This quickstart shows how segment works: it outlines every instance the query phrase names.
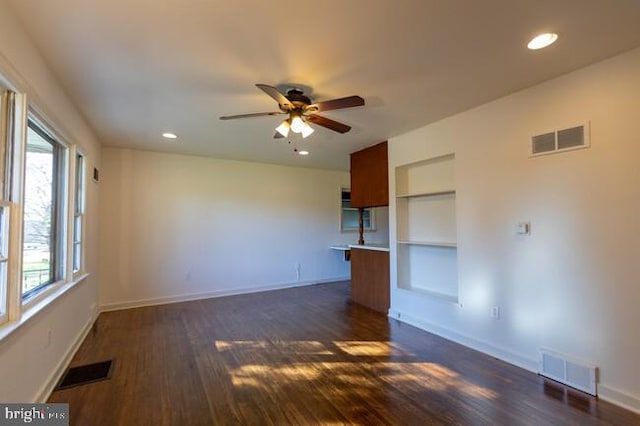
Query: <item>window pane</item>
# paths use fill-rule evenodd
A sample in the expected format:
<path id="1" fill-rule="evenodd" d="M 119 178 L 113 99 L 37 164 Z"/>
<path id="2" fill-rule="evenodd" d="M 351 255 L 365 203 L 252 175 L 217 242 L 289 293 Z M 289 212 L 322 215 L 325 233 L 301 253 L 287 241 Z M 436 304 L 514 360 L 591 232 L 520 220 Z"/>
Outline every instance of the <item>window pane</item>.
<path id="1" fill-rule="evenodd" d="M 357 231 L 359 226 L 359 212 L 357 208 L 351 208 L 351 196 L 350 189 L 343 188 L 341 191 L 341 231 Z M 374 226 L 372 218 L 372 208 L 363 208 L 363 230 L 373 230 Z"/>
<path id="2" fill-rule="evenodd" d="M 4 206 L 0 206 L 0 316 L 5 316 L 7 312 L 7 284 L 8 262 L 8 225 L 9 217 L 7 208 Z"/>
<path id="3" fill-rule="evenodd" d="M 5 210 L 5 206 L 0 206 L 0 259 L 8 256 L 7 249 L 8 245 L 6 244 L 8 235 L 7 234 L 7 228 L 6 224 L 8 219 Z"/>
<path id="4" fill-rule="evenodd" d="M 82 228 L 84 209 L 84 157 L 79 154 L 76 157 L 76 169 L 75 192 L 75 198 L 73 232 L 73 240 L 74 244 L 73 249 L 73 272 L 79 272 L 82 268 L 82 246 L 83 232 Z"/>
<path id="5" fill-rule="evenodd" d="M 27 135 L 27 144 L 25 162 L 24 236 L 23 243 L 23 295 L 41 286 L 54 281 L 53 266 L 54 258 L 55 200 L 54 188 L 55 166 L 55 151 L 53 143 L 34 130 L 31 122 Z"/>
<path id="6" fill-rule="evenodd" d="M 343 229 L 358 229 L 359 221 L 359 212 L 356 210 L 343 210 Z"/>
<path id="7" fill-rule="evenodd" d="M 81 269 L 80 259 L 81 261 L 81 244 L 74 244 L 73 250 L 74 262 L 73 268 L 75 273 Z"/>

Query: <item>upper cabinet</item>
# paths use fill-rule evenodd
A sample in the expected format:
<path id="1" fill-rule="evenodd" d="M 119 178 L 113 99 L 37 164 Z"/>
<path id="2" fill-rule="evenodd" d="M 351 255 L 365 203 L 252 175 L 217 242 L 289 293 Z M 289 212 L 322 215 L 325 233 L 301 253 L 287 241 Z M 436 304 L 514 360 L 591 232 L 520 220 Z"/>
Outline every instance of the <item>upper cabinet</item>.
<path id="1" fill-rule="evenodd" d="M 389 202 L 388 175 L 388 160 L 387 141 L 378 144 L 351 154 L 351 208 L 387 206 Z"/>

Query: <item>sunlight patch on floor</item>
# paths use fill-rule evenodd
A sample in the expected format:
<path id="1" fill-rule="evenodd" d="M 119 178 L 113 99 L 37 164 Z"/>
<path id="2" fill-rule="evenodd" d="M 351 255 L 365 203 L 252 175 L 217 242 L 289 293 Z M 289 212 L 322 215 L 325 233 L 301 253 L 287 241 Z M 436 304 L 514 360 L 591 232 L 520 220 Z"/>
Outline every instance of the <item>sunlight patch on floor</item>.
<path id="1" fill-rule="evenodd" d="M 390 356 L 411 355 L 411 354 L 399 348 L 391 342 L 371 341 L 334 341 L 333 344 L 337 346 L 341 350 L 346 353 L 353 356 Z"/>
<path id="2" fill-rule="evenodd" d="M 244 360 L 252 359 L 251 363 L 230 369 L 233 386 L 259 388 L 266 391 L 273 391 L 283 387 L 298 387 L 302 393 L 320 387 L 327 383 L 338 383 L 332 391 L 335 394 L 347 394 L 356 390 L 361 395 L 386 392 L 380 385 L 380 379 L 391 387 L 399 387 L 410 393 L 435 392 L 456 392 L 472 398 L 495 399 L 499 396 L 496 392 L 465 380 L 456 372 L 440 364 L 418 360 L 395 361 L 391 358 L 381 360 L 377 357 L 394 356 L 398 355 L 409 356 L 407 352 L 389 342 L 371 341 L 336 341 L 330 342 L 341 351 L 352 356 L 371 356 L 364 361 L 356 362 L 344 361 L 344 355 L 338 355 L 330 351 L 324 343 L 316 341 L 216 341 L 215 346 L 219 352 L 230 352 L 236 362 L 242 364 Z M 281 355 L 301 355 L 302 359 L 271 359 L 275 351 Z M 305 363 L 304 356 L 326 355 L 320 363 L 317 358 L 310 358 Z M 262 359 L 269 360 L 261 364 Z"/>
<path id="3" fill-rule="evenodd" d="M 216 348 L 219 352 L 234 351 L 278 351 L 283 353 L 294 354 L 321 355 L 332 355 L 333 353 L 324 343 L 317 341 L 223 341 L 219 340 L 214 343 Z"/>

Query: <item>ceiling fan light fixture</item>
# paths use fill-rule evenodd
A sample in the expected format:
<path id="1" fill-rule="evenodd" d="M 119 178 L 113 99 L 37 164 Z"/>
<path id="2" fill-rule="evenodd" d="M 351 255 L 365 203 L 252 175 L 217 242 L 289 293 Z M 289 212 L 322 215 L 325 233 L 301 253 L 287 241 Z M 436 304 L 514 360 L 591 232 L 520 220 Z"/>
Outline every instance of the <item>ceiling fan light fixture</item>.
<path id="1" fill-rule="evenodd" d="M 342 134 L 349 132 L 352 127 L 315 113 L 321 112 L 356 107 L 365 105 L 365 100 L 359 96 L 355 95 L 313 103 L 310 97 L 304 95 L 303 90 L 296 88 L 292 88 L 283 93 L 278 88 L 265 84 L 256 84 L 257 87 L 277 102 L 280 111 L 250 113 L 218 117 L 222 120 L 267 116 L 272 116 L 285 114 L 289 117 L 276 128 L 275 138 L 289 137 L 291 132 L 301 134 L 304 139 L 315 131 L 307 121 L 335 132 Z"/>
<path id="2" fill-rule="evenodd" d="M 282 135 L 283 137 L 287 137 L 289 133 L 290 127 L 289 120 L 287 119 L 282 122 L 276 129 L 276 131 Z"/>
<path id="3" fill-rule="evenodd" d="M 303 138 L 305 138 L 311 135 L 314 131 L 314 130 L 309 124 L 305 122 L 304 125 L 304 126 L 301 132 Z"/>
<path id="4" fill-rule="evenodd" d="M 291 126 L 291 130 L 295 133 L 302 133 L 304 128 L 306 124 L 303 120 L 300 115 L 296 115 L 292 114 L 291 123 L 290 128 Z"/>

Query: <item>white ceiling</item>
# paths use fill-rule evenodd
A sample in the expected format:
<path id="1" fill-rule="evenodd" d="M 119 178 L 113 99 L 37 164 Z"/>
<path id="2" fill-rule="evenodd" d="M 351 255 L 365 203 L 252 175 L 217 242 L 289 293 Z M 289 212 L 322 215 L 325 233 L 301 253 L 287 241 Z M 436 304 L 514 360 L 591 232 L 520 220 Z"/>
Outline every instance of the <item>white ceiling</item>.
<path id="1" fill-rule="evenodd" d="M 0 0 L 9 2 L 63 86 L 105 145 L 283 164 L 348 170 L 348 153 L 608 57 L 640 45 L 640 1 L 636 0 L 357 0 L 328 0 L 298 3 L 282 0 Z M 316 132 L 307 139 L 273 139 L 274 129 L 283 118 L 270 116 L 221 122 L 218 116 L 278 110 L 276 103 L 253 84 L 303 87 L 317 101 L 359 94 L 367 101 L 365 107 L 325 112 L 325 116 L 352 126 L 351 132 L 343 135 L 315 126 Z M 552 30 L 561 36 L 557 43 L 544 51 L 528 51 L 525 45 L 534 34 Z M 170 143 L 159 136 L 167 130 L 179 134 L 179 140 Z M 295 156 L 292 145 L 312 151 L 309 157 Z"/>

